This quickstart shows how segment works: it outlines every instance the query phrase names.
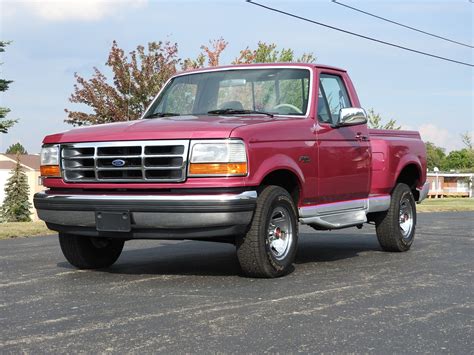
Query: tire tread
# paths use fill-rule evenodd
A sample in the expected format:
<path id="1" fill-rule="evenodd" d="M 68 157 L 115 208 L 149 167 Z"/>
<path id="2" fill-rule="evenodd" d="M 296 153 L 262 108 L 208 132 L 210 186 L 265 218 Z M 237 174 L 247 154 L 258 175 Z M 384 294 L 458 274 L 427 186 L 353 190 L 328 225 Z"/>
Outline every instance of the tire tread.
<path id="1" fill-rule="evenodd" d="M 416 207 L 412 193 L 408 185 L 402 183 L 398 183 L 392 193 L 389 210 L 385 212 L 381 212 L 376 219 L 376 231 L 378 240 L 380 245 L 384 251 L 393 252 L 403 252 L 409 250 L 414 238 L 416 226 Z M 414 209 L 414 223 L 412 231 L 412 237 L 410 243 L 407 245 L 401 242 L 398 217 L 399 205 L 400 199 L 405 193 L 409 193 L 411 197 L 411 201 Z"/>
<path id="2" fill-rule="evenodd" d="M 266 225 L 265 215 L 268 214 L 272 200 L 278 196 L 286 200 L 291 206 L 293 213 L 296 219 L 296 210 L 292 199 L 288 192 L 284 189 L 278 186 L 268 186 L 264 188 L 259 196 L 251 225 L 245 236 L 237 238 L 237 255 L 242 270 L 247 276 L 261 278 L 271 278 L 281 276 L 286 273 L 288 268 L 282 267 L 273 262 L 266 254 L 265 245 L 261 239 L 261 233 L 265 233 Z M 296 221 L 294 234 L 295 246 L 297 242 L 298 225 Z M 292 250 L 290 258 L 293 259 L 296 250 Z"/>
<path id="3" fill-rule="evenodd" d="M 80 269 L 93 269 L 104 268 L 112 265 L 119 257 L 123 249 L 124 241 L 118 239 L 109 241 L 111 244 L 105 248 L 101 249 L 94 247 L 89 237 L 60 233 L 59 236 L 59 242 L 63 254 L 69 263 Z"/>

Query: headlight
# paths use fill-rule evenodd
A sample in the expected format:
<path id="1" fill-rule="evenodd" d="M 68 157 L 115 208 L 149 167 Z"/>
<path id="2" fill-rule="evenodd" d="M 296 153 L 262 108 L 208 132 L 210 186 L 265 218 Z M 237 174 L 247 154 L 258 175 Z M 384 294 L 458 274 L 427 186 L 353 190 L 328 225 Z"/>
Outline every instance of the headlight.
<path id="1" fill-rule="evenodd" d="M 59 158 L 59 145 L 53 145 L 51 146 L 44 146 L 41 150 L 41 165 L 40 169 L 42 177 L 60 177 Z"/>
<path id="2" fill-rule="evenodd" d="M 191 154 L 189 168 L 189 176 L 243 176 L 247 175 L 247 159 L 245 146 L 244 142 L 237 140 L 218 140 L 214 141 L 191 141 Z"/>

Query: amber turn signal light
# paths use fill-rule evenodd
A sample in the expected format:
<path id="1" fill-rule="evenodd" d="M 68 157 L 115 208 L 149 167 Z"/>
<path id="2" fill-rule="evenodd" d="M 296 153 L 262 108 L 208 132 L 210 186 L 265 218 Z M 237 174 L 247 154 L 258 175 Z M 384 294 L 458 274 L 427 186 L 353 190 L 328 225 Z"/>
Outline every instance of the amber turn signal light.
<path id="1" fill-rule="evenodd" d="M 189 169 L 190 175 L 238 175 L 242 176 L 247 174 L 247 163 L 191 163 Z"/>
<path id="2" fill-rule="evenodd" d="M 42 177 L 59 177 L 61 176 L 60 171 L 60 169 L 58 165 L 45 165 L 40 167 L 40 172 Z"/>

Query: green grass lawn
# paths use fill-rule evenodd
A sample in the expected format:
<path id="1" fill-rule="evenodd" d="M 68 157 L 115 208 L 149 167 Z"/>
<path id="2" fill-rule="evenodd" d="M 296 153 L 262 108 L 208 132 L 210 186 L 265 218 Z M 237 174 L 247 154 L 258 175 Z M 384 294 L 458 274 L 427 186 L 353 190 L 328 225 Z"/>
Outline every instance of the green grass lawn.
<path id="1" fill-rule="evenodd" d="M 36 221 L 34 222 L 16 222 L 0 223 L 0 239 L 4 239 L 20 237 L 28 237 L 41 235 L 56 234 L 47 228 L 44 222 L 40 221 Z"/>
<path id="2" fill-rule="evenodd" d="M 417 205 L 417 212 L 434 212 L 457 211 L 474 211 L 474 198 L 441 198 L 436 199 L 425 199 L 421 204 Z"/>

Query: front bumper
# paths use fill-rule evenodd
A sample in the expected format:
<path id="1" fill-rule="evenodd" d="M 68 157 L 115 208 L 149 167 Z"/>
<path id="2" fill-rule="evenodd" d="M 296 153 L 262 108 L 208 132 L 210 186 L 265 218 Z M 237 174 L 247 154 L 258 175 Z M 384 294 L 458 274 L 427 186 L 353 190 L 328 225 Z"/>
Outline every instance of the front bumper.
<path id="1" fill-rule="evenodd" d="M 245 233 L 251 221 L 256 203 L 257 191 L 245 191 L 226 193 L 162 194 L 158 195 L 144 194 L 128 194 L 120 193 L 112 194 L 72 193 L 47 190 L 34 195 L 34 202 L 39 218 L 46 222 L 47 226 L 51 229 L 60 232 L 89 236 L 96 236 L 117 237 L 131 239 L 202 239 L 233 236 Z M 130 217 L 130 231 L 98 230 L 97 214 L 109 212 L 124 212 Z"/>

